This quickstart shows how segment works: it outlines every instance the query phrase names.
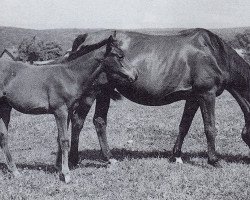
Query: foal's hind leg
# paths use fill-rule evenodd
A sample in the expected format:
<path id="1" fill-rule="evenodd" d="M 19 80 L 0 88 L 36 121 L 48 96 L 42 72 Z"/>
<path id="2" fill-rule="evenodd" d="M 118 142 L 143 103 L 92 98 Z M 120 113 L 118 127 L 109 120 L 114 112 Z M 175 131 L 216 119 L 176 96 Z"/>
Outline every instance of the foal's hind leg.
<path id="1" fill-rule="evenodd" d="M 107 115 L 109 108 L 110 103 L 110 99 L 109 95 L 101 94 L 100 96 L 99 94 L 96 100 L 96 105 L 95 112 L 93 120 L 98 137 L 100 146 L 102 151 L 103 157 L 104 155 L 105 160 L 110 161 L 110 157 L 112 156 L 108 145 L 106 132 L 107 120 Z"/>
<path id="2" fill-rule="evenodd" d="M 196 100 L 187 100 L 185 104 L 184 111 L 182 117 L 182 119 L 179 126 L 179 133 L 176 140 L 173 150 L 173 157 L 171 160 L 178 162 L 178 163 L 182 163 L 181 154 L 181 150 L 184 139 L 188 132 L 191 125 L 193 119 L 199 107 L 199 102 Z"/>
<path id="3" fill-rule="evenodd" d="M 61 170 L 64 180 L 66 183 L 70 182 L 70 173 L 68 163 L 68 154 L 70 147 L 68 129 L 68 122 L 67 124 L 68 118 L 68 110 L 66 106 L 63 106 L 54 113 L 57 125 L 58 131 L 58 147 L 59 147 L 58 151 L 57 166 L 60 158 L 59 154 L 61 153 L 62 156 L 61 157 L 62 168 Z"/>
<path id="4" fill-rule="evenodd" d="M 6 158 L 7 164 L 8 169 L 12 172 L 14 176 L 20 176 L 20 174 L 17 169 L 15 163 L 14 163 L 8 147 L 8 138 L 7 134 L 9 121 L 10 121 L 10 117 L 11 107 L 10 107 L 7 105 L 0 109 L 0 145 L 3 150 L 4 154 Z"/>

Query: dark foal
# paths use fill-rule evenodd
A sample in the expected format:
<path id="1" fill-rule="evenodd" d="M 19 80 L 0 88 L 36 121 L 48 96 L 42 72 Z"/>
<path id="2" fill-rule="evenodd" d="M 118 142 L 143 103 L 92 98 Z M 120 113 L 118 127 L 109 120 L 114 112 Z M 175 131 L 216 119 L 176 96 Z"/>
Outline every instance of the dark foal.
<path id="1" fill-rule="evenodd" d="M 74 131 L 76 118 L 74 113 L 79 113 L 84 112 L 85 108 L 92 102 L 92 95 L 97 94 L 100 89 L 100 86 L 118 77 L 129 82 L 135 81 L 137 75 L 136 71 L 129 66 L 123 58 L 123 52 L 118 48 L 113 45 L 111 36 L 106 42 L 106 48 L 93 51 L 79 57 L 73 60 L 60 64 L 41 66 L 33 66 L 21 62 L 1 61 L 0 65 L 0 144 L 6 157 L 8 169 L 15 175 L 18 175 L 19 173 L 8 149 L 7 136 L 8 125 L 10 120 L 10 113 L 12 108 L 27 114 L 54 114 L 58 130 L 58 153 L 56 165 L 61 168 L 61 172 L 67 184 L 70 180 L 70 173 L 68 165 L 68 153 L 70 148 L 69 127 L 69 122 L 72 121 Z"/>

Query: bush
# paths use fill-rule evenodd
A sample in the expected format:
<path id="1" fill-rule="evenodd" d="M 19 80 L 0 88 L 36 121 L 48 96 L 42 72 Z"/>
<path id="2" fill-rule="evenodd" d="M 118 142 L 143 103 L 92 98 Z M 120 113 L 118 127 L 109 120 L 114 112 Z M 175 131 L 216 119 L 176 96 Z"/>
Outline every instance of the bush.
<path id="1" fill-rule="evenodd" d="M 22 40 L 22 41 L 18 47 L 19 60 L 32 63 L 35 61 L 41 61 L 54 59 L 61 56 L 62 54 L 62 48 L 58 43 L 54 42 L 47 42 L 41 41 L 36 39 L 36 36 L 35 36 L 31 38 L 26 38 Z"/>

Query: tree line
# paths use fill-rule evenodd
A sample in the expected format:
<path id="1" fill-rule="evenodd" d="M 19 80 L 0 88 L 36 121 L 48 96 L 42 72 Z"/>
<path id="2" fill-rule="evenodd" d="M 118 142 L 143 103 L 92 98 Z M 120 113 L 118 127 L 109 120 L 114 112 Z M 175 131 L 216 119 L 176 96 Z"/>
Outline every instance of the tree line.
<path id="1" fill-rule="evenodd" d="M 37 38 L 35 35 L 34 37 L 28 38 L 24 38 L 18 46 L 17 50 L 18 52 L 18 60 L 25 62 L 29 62 L 32 63 L 35 61 L 39 61 L 52 60 L 58 57 L 62 56 L 63 52 L 61 45 L 56 42 L 52 41 L 53 42 L 45 42 L 41 40 L 37 39 Z"/>

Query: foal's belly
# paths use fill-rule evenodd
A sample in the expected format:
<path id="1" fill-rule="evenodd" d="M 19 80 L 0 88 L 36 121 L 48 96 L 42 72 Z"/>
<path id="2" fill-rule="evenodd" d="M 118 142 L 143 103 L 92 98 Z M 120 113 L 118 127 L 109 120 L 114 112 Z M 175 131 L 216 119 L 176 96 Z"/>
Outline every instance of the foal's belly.
<path id="1" fill-rule="evenodd" d="M 20 112 L 28 114 L 40 114 L 49 113 L 49 105 L 47 93 L 45 89 L 41 84 L 39 85 L 27 83 L 24 80 L 22 83 L 14 81 L 12 83 L 6 86 L 3 90 L 3 96 L 12 107 Z"/>

